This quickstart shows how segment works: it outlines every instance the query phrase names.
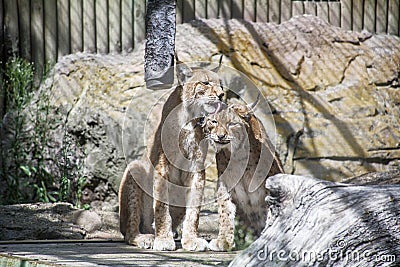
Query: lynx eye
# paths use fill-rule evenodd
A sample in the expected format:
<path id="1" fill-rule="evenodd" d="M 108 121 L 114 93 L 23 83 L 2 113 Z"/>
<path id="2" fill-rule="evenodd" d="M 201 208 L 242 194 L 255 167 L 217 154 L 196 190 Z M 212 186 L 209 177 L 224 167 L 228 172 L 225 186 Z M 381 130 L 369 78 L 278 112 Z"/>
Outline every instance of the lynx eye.
<path id="1" fill-rule="evenodd" d="M 210 120 L 208 121 L 211 126 L 215 126 L 219 123 L 215 120 Z"/>
<path id="2" fill-rule="evenodd" d="M 204 85 L 208 85 L 211 84 L 207 81 L 202 81 L 200 82 Z"/>

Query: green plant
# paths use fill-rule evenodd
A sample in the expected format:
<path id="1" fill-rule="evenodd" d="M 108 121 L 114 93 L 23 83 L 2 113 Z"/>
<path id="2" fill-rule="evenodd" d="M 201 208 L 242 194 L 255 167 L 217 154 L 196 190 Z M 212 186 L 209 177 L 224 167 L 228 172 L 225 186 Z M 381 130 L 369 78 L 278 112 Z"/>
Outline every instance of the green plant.
<path id="1" fill-rule="evenodd" d="M 4 128 L 3 122 L 8 124 L 8 132 L 6 133 L 9 137 L 10 142 L 7 144 L 1 143 L 1 158 L 2 172 L 0 173 L 2 180 L 6 182 L 7 187 L 5 199 L 7 203 L 16 203 L 21 202 L 28 198 L 26 190 L 22 190 L 28 185 L 30 176 L 30 168 L 26 166 L 25 162 L 28 155 L 22 143 L 29 137 L 24 128 L 28 116 L 23 112 L 26 105 L 32 97 L 33 69 L 33 65 L 21 59 L 13 58 L 6 65 L 4 73 L 3 87 L 5 91 L 6 107 L 9 112 L 8 117 L 4 118 L 0 128 Z"/>
<path id="2" fill-rule="evenodd" d="M 77 143 L 64 129 L 64 136 L 59 155 L 56 153 L 48 134 L 50 130 L 64 124 L 64 122 L 56 121 L 57 116 L 50 110 L 50 99 L 49 92 L 45 90 L 36 90 L 33 85 L 34 75 L 33 65 L 19 58 L 13 58 L 6 65 L 3 84 L 6 94 L 7 114 L 0 126 L 2 137 L 0 157 L 0 181 L 5 181 L 7 187 L 0 199 L 1 203 L 9 204 L 25 202 L 49 202 L 64 201 L 73 203 L 77 206 L 81 206 L 80 200 L 82 193 L 82 189 L 85 185 L 86 179 L 81 173 L 82 165 L 76 158 Z M 50 69 L 48 64 L 45 69 Z M 51 161 L 52 167 L 48 168 Z"/>
<path id="3" fill-rule="evenodd" d="M 235 250 L 242 250 L 246 248 L 252 243 L 255 241 L 255 238 L 251 230 L 245 227 L 237 220 L 235 220 Z"/>
<path id="4" fill-rule="evenodd" d="M 89 204 L 84 204 L 82 208 L 81 204 L 81 200 L 83 187 L 85 186 L 86 182 L 86 176 L 82 176 L 78 178 L 76 194 L 76 207 L 81 208 L 88 209 L 91 207 L 87 205 Z"/>

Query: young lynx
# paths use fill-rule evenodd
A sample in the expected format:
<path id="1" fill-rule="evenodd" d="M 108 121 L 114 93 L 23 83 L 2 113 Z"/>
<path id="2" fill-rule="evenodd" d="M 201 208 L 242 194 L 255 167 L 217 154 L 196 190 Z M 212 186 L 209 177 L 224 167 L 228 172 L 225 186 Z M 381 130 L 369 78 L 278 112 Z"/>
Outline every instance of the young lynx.
<path id="1" fill-rule="evenodd" d="M 216 159 L 219 179 L 217 194 L 218 198 L 219 226 L 218 238 L 211 241 L 209 245 L 210 249 L 216 251 L 225 251 L 234 248 L 234 225 L 235 213 L 237 213 L 240 219 L 258 236 L 264 228 L 268 209 L 265 200 L 267 193 L 265 186 L 265 180 L 270 176 L 283 172 L 283 167 L 271 144 L 266 132 L 261 122 L 252 112 L 252 106 L 232 105 L 218 113 L 207 116 L 204 122 L 203 127 L 207 137 L 217 150 Z"/>

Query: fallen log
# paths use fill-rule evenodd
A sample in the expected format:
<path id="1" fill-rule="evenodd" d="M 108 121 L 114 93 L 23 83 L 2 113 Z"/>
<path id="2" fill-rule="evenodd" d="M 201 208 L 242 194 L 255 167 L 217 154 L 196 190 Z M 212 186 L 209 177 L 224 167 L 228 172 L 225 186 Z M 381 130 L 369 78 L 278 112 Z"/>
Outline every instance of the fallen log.
<path id="1" fill-rule="evenodd" d="M 266 200 L 269 206 L 269 215 L 266 222 L 266 227 L 259 238 L 231 262 L 230 266 L 377 266 L 400 266 L 400 185 L 357 185 L 331 182 L 308 177 L 279 174 L 267 179 L 266 186 L 270 193 Z"/>

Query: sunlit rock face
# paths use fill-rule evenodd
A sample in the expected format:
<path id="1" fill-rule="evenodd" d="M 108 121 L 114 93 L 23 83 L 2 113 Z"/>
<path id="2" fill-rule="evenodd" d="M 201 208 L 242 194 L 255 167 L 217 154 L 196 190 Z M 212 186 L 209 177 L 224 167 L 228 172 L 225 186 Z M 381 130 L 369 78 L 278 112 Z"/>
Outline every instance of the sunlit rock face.
<path id="1" fill-rule="evenodd" d="M 253 23 L 235 20 L 203 20 L 177 26 L 176 49 L 182 61 L 218 61 L 220 53 L 224 53 L 223 63 L 242 72 L 253 81 L 271 108 L 276 127 L 276 137 L 274 142 L 287 172 L 335 180 L 372 171 L 381 171 L 399 168 L 400 148 L 400 90 L 399 86 L 400 68 L 400 38 L 393 36 L 345 31 L 332 26 L 315 17 L 303 16 L 294 18 L 279 25 L 271 23 Z M 81 53 L 64 57 L 57 64 L 40 90 L 49 92 L 51 113 L 57 118 L 54 127 L 47 132 L 53 146 L 50 150 L 53 158 L 47 162 L 50 171 L 57 160 L 52 155 L 58 155 L 66 135 L 73 141 L 76 153 L 71 154 L 82 162 L 83 171 L 90 181 L 106 181 L 116 191 L 127 162 L 142 156 L 157 124 L 162 101 L 157 101 L 160 97 L 164 97 L 168 90 L 152 91 L 145 88 L 143 68 L 144 60 L 144 46 L 139 46 L 134 52 L 124 55 L 97 55 Z M 241 80 L 225 78 L 226 88 L 241 86 Z M 246 99 L 248 92 L 244 83 L 240 95 Z M 273 137 L 275 133 L 274 127 L 267 127 Z"/>
<path id="2" fill-rule="evenodd" d="M 252 23 L 240 21 L 205 20 L 182 26 L 178 32 L 177 40 L 178 48 L 187 52 L 187 59 L 203 59 L 202 53 L 209 57 L 221 51 L 229 57 L 226 62 L 249 76 L 263 93 L 273 112 L 277 130 L 276 145 L 287 172 L 335 180 L 371 171 L 381 171 L 399 168 L 400 145 L 399 76 L 400 70 L 400 39 L 394 36 L 346 31 L 330 25 L 318 18 L 310 16 L 301 16 L 281 24 Z M 198 36 L 194 42 L 190 36 Z M 185 36 L 183 43 L 178 41 Z"/>

